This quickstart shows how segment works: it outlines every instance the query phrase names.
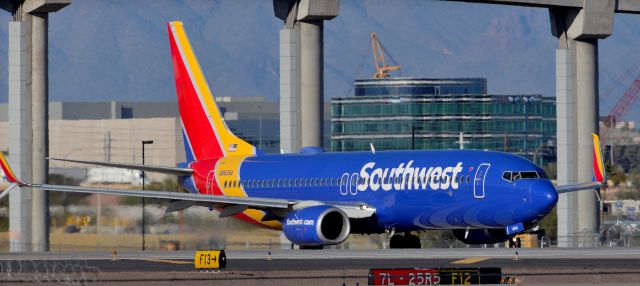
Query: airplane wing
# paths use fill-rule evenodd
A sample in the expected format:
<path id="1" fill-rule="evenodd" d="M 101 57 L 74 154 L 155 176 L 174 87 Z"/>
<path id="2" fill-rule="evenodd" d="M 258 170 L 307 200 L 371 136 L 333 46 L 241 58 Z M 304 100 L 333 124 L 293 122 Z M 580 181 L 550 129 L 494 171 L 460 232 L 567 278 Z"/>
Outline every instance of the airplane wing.
<path id="1" fill-rule="evenodd" d="M 268 219 L 276 219 L 284 217 L 291 210 L 318 204 L 325 204 L 334 206 L 343 210 L 351 218 L 369 217 L 375 213 L 375 208 L 363 203 L 337 202 L 323 202 L 303 200 L 296 200 L 250 197 L 244 197 L 220 195 L 207 195 L 191 193 L 113 189 L 83 187 L 75 186 L 27 183 L 19 180 L 11 170 L 3 154 L 0 151 L 0 165 L 6 177 L 11 183 L 0 195 L 0 200 L 17 187 L 28 187 L 36 189 L 74 193 L 99 194 L 128 196 L 168 200 L 172 202 L 165 212 L 177 211 L 194 205 L 209 206 L 221 209 L 220 217 L 227 217 L 243 211 L 249 208 L 268 211 L 272 214 Z M 116 163 L 109 166 L 122 165 L 129 165 Z M 178 167 L 176 172 L 182 172 Z"/>
<path id="2" fill-rule="evenodd" d="M 120 168 L 138 170 L 149 172 L 153 172 L 169 174 L 176 175 L 189 175 L 193 173 L 193 169 L 187 168 L 169 167 L 149 165 L 142 165 L 123 163 L 102 162 L 98 161 L 85 161 L 68 159 L 52 158 L 46 158 L 49 160 L 77 163 L 82 164 L 86 164 L 102 166 Z"/>

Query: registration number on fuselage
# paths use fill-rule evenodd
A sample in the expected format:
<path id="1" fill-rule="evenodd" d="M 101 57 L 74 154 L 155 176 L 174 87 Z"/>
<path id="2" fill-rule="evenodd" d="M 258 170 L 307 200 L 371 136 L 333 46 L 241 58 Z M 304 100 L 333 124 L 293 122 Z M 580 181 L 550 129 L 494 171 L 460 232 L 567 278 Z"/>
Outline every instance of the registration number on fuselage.
<path id="1" fill-rule="evenodd" d="M 233 170 L 220 170 L 219 175 L 220 176 L 233 176 Z"/>

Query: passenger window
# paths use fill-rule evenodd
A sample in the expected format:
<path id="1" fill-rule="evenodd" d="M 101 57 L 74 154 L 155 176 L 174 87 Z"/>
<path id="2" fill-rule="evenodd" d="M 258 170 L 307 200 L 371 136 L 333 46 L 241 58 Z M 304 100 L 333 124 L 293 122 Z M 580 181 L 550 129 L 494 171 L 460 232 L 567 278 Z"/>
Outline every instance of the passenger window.
<path id="1" fill-rule="evenodd" d="M 469 183 L 470 181 L 470 177 L 468 174 L 466 177 L 466 183 Z"/>
<path id="2" fill-rule="evenodd" d="M 511 182 L 512 174 L 513 173 L 509 171 L 505 171 L 503 174 L 502 178 L 507 181 L 510 182 Z"/>

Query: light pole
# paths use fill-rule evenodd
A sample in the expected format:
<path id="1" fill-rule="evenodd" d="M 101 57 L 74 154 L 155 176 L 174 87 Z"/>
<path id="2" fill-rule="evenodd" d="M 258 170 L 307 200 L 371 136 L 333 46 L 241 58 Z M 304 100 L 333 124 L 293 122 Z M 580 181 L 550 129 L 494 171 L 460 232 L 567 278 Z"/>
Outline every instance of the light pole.
<path id="1" fill-rule="evenodd" d="M 259 149 L 262 149 L 262 113 L 262 107 L 261 105 L 257 105 L 257 108 L 259 112 L 259 144 Z"/>
<path id="2" fill-rule="evenodd" d="M 416 126 L 412 123 L 411 129 L 412 129 L 411 145 L 411 149 L 414 150 L 415 150 L 415 138 L 416 130 L 421 131 L 419 130 L 423 130 L 423 128 L 418 126 Z"/>
<path id="3" fill-rule="evenodd" d="M 411 139 L 412 137 L 411 144 L 412 148 L 410 149 L 415 150 L 415 136 L 416 126 L 412 124 L 412 135 Z"/>
<path id="4" fill-rule="evenodd" d="M 141 229 L 142 235 L 142 251 L 145 251 L 145 199 L 146 198 L 142 197 L 142 231 Z M 142 165 L 145 165 L 145 145 L 150 144 L 148 145 L 153 144 L 154 140 L 143 140 L 142 143 Z M 146 172 L 142 171 L 142 190 L 145 190 L 145 173 Z"/>

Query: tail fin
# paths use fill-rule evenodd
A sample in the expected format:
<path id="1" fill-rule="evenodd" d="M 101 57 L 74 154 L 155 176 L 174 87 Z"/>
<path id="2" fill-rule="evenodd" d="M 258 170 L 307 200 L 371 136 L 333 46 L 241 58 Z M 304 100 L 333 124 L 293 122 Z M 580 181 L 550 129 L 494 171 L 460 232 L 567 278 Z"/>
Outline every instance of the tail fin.
<path id="1" fill-rule="evenodd" d="M 19 185 L 20 186 L 25 186 L 28 185 L 24 183 L 19 180 L 14 174 L 9 165 L 7 160 L 2 152 L 0 152 L 0 166 L 5 176 L 10 183 Z"/>
<path id="2" fill-rule="evenodd" d="M 600 146 L 600 142 L 598 134 L 593 133 L 593 166 L 594 180 L 600 183 L 606 182 L 606 172 L 604 167 L 604 163 Z"/>
<path id="3" fill-rule="evenodd" d="M 256 153 L 256 148 L 234 135 L 228 128 L 216 103 L 192 48 L 184 30 L 182 22 L 169 22 L 168 27 L 170 46 L 174 71 L 180 116 L 182 121 L 184 141 L 188 161 L 234 155 L 251 155 Z"/>

